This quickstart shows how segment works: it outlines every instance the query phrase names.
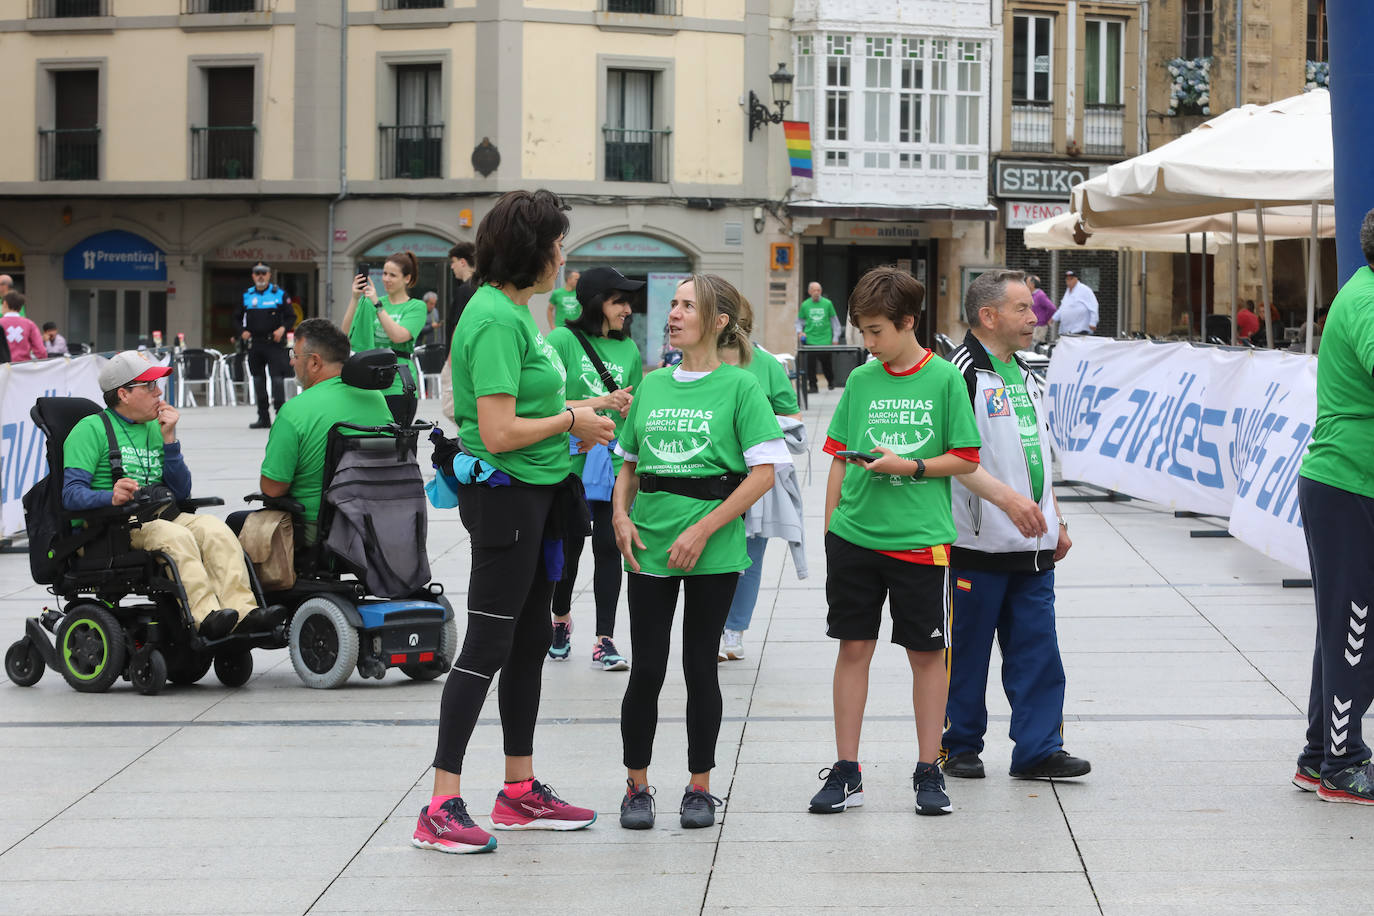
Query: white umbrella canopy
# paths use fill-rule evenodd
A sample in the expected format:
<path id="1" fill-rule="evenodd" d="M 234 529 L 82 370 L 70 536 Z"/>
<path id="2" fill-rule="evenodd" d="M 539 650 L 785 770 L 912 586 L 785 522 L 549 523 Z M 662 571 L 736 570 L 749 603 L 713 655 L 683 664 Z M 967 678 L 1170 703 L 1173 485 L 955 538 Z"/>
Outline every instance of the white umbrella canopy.
<path id="1" fill-rule="evenodd" d="M 1268 207 L 1334 200 L 1334 175 L 1329 92 L 1316 90 L 1263 106 L 1249 105 L 1228 111 L 1156 150 L 1110 166 L 1106 172 L 1073 188 L 1073 209 L 1090 229 L 1142 225 Z M 1268 217 L 1264 222 L 1265 236 L 1271 235 Z"/>
<path id="2" fill-rule="evenodd" d="M 1216 254 L 1220 246 L 1231 244 L 1231 214 L 1219 214 L 1161 223 L 1088 229 L 1079 225 L 1080 216 L 1075 213 L 1067 213 L 1033 224 L 1025 229 L 1025 244 L 1027 248 L 1068 250 L 1083 249 L 1183 253 L 1190 250 L 1194 253 L 1202 253 L 1203 232 L 1206 234 L 1207 254 Z M 1264 211 L 1263 220 L 1266 240 L 1309 238 L 1311 231 L 1310 207 L 1273 207 Z M 1250 211 L 1238 214 L 1238 244 L 1256 244 L 1258 239 L 1255 213 Z M 1333 205 L 1322 205 L 1319 209 L 1319 237 L 1335 238 L 1335 214 Z"/>

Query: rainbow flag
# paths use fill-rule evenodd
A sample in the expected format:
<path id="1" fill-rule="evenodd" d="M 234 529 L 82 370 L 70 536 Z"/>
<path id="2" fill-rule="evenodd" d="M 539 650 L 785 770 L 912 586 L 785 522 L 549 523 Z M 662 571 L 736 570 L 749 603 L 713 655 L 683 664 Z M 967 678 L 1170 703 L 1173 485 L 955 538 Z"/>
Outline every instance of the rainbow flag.
<path id="1" fill-rule="evenodd" d="M 809 122 L 784 121 L 783 126 L 792 177 L 813 178 L 812 163 L 812 152 Z"/>

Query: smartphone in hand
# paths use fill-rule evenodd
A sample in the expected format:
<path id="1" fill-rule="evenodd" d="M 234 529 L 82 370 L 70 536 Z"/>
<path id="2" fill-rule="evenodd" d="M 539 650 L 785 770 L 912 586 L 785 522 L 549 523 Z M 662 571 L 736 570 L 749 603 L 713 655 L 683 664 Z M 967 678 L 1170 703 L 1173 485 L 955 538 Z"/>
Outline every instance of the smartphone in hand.
<path id="1" fill-rule="evenodd" d="M 868 463 L 876 460 L 883 456 L 879 453 L 870 453 L 853 450 L 842 450 L 836 452 L 836 456 L 842 459 L 849 460 L 856 460 Z"/>

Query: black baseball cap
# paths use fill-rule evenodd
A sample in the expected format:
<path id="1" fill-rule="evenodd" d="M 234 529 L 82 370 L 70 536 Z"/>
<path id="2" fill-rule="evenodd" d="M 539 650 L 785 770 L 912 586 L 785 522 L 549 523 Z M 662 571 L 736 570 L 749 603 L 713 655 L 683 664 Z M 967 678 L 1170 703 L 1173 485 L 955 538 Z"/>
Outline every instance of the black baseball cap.
<path id="1" fill-rule="evenodd" d="M 575 294 L 579 303 L 588 304 L 598 297 L 603 297 L 611 291 L 634 292 L 645 286 L 645 282 L 632 280 L 625 277 L 616 269 L 609 267 L 596 267 L 582 272 L 576 286 Z"/>

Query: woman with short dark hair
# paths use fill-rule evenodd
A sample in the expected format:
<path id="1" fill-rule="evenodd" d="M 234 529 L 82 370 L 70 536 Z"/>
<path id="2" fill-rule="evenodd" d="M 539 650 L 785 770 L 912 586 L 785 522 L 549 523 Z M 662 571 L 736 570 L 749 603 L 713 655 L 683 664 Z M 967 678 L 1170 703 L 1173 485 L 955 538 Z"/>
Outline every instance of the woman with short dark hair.
<path id="1" fill-rule="evenodd" d="M 505 753 L 505 787 L 498 793 L 491 818 L 494 829 L 579 829 L 595 821 L 595 811 L 571 806 L 533 777 L 533 735 L 539 707 L 542 665 L 552 638 L 548 615 L 553 586 L 561 571 L 561 542 L 580 511 L 585 519 L 580 480 L 570 472 L 569 432 L 590 446 L 610 442 L 615 425 L 591 407 L 565 407 L 565 369 L 560 358 L 541 336 L 527 306 L 532 294 L 550 291 L 563 261 L 561 247 L 568 225 L 561 200 L 548 191 L 510 191 L 497 202 L 478 227 L 476 249 L 478 287 L 454 330 L 451 354 L 455 420 L 471 471 L 459 484 L 459 513 L 470 536 L 472 556 L 466 637 L 445 685 L 441 706 L 432 800 L 420 814 L 413 844 L 454 854 L 494 850 L 495 840 L 471 820 L 461 795 L 461 772 L 466 749 L 493 678 L 500 671 L 498 694 Z"/>

